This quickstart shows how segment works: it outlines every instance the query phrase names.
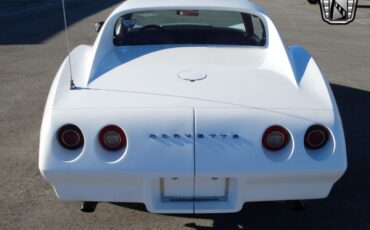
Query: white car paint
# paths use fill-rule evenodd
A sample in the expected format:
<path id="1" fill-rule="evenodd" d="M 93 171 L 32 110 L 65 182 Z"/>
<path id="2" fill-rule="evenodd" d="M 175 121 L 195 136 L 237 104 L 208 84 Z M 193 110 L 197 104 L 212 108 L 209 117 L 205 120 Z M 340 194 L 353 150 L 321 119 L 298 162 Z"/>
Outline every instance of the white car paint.
<path id="1" fill-rule="evenodd" d="M 285 47 L 275 26 L 263 10 L 248 1 L 240 0 L 128 0 L 116 9 L 107 19 L 93 46 L 80 45 L 70 53 L 73 78 L 77 88 L 70 91 L 70 70 L 67 58 L 62 64 L 52 85 L 46 105 L 41 129 L 39 167 L 42 174 L 52 186 L 60 199 L 78 201 L 135 202 L 144 203 L 149 211 L 160 213 L 210 213 L 239 211 L 245 202 L 254 201 L 286 200 L 323 198 L 328 195 L 333 185 L 343 174 L 347 165 L 345 143 L 340 116 L 329 85 L 311 56 L 300 46 Z M 233 11 L 251 13 L 260 17 L 266 27 L 268 40 L 264 47 L 233 46 L 197 46 L 175 45 L 161 46 L 115 47 L 112 42 L 112 32 L 117 18 L 129 12 L 165 9 L 200 9 Z M 125 132 L 128 140 L 127 148 L 112 154 L 103 149 L 98 142 L 98 133 L 105 126 L 111 124 L 119 125 Z M 286 148 L 277 153 L 272 153 L 262 147 L 261 139 L 266 128 L 276 124 L 284 126 L 291 134 L 291 140 Z M 62 125 L 74 123 L 82 130 L 85 141 L 83 148 L 71 151 L 60 146 L 56 137 L 57 131 Z M 302 143 L 307 128 L 314 124 L 322 124 L 330 130 L 330 140 L 321 150 L 307 150 Z M 157 135 L 168 134 L 170 138 L 150 138 L 151 133 Z M 225 197 L 218 200 L 201 200 L 205 197 Z M 186 199 L 179 202 L 168 197 L 180 197 Z M 180 75 L 185 73 L 185 77 L 197 80 L 181 79 Z M 180 134 L 180 139 L 173 138 L 173 134 Z M 204 138 L 197 138 L 199 133 L 205 134 Z M 238 139 L 231 138 L 235 134 L 239 135 Z"/>

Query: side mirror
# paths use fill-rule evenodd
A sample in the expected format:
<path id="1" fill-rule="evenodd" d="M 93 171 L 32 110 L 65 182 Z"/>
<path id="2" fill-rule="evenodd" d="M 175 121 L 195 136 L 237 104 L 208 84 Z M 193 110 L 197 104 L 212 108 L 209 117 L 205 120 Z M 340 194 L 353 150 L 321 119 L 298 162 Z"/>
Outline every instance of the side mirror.
<path id="1" fill-rule="evenodd" d="M 101 29 L 104 24 L 104 21 L 100 21 L 100 22 L 95 23 L 94 28 L 95 26 L 95 31 L 98 33 Z"/>

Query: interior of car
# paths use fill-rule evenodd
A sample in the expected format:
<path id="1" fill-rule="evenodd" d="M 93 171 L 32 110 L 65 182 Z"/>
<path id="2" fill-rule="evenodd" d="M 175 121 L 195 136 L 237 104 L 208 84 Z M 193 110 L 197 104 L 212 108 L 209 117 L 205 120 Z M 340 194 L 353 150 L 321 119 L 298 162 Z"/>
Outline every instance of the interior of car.
<path id="1" fill-rule="evenodd" d="M 263 22 L 256 16 L 244 13 L 232 12 L 209 12 L 182 10 L 174 10 L 176 11 L 156 12 L 148 12 L 136 13 L 125 15 L 117 21 L 113 39 L 114 44 L 117 46 L 155 45 L 187 44 L 192 45 L 234 45 L 257 46 L 265 46 L 266 38 Z"/>

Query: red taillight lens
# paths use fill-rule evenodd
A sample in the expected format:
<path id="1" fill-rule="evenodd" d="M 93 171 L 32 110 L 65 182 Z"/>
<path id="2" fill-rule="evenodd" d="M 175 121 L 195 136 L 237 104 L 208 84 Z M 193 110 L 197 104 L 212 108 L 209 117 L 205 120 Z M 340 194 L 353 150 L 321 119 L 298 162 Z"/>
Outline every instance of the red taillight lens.
<path id="1" fill-rule="evenodd" d="M 271 151 L 277 151 L 283 149 L 288 144 L 290 137 L 289 132 L 284 128 L 280 126 L 274 125 L 276 126 L 272 126 L 267 129 L 266 130 L 262 138 L 262 143 L 265 148 Z"/>
<path id="2" fill-rule="evenodd" d="M 99 139 L 100 143 L 104 149 L 111 151 L 117 151 L 121 149 L 126 146 L 127 142 L 126 136 L 122 129 L 119 127 L 114 125 L 110 125 L 105 127 L 100 131 L 99 135 Z"/>
<path id="3" fill-rule="evenodd" d="M 80 129 L 75 125 L 71 124 L 68 124 L 63 126 L 58 130 L 57 137 L 59 142 L 64 148 L 73 150 L 82 147 L 84 143 L 84 140 L 83 135 Z"/>
<path id="4" fill-rule="evenodd" d="M 329 138 L 329 133 L 328 129 L 321 125 L 314 125 L 310 127 L 309 127 L 307 131 L 306 132 L 304 142 L 306 148 L 311 149 L 318 149 L 324 146 L 327 142 Z"/>

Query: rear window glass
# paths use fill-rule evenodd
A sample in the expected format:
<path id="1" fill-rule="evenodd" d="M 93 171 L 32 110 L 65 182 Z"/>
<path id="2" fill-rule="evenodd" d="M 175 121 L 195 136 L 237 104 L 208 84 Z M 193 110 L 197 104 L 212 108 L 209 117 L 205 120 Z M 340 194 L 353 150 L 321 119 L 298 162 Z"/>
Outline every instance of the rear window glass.
<path id="1" fill-rule="evenodd" d="M 261 20 L 256 16 L 244 13 L 223 11 L 209 11 L 187 10 L 170 10 L 166 11 L 151 11 L 134 13 L 122 16 L 117 22 L 115 27 L 113 41 L 116 46 L 146 45 L 179 44 L 209 44 L 232 45 L 264 46 L 266 41 L 265 29 Z"/>

